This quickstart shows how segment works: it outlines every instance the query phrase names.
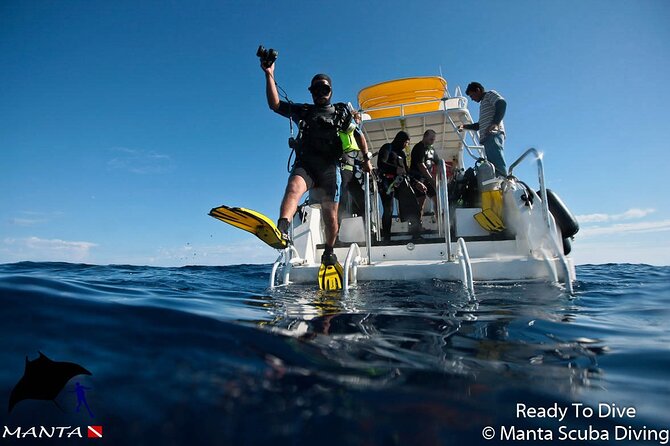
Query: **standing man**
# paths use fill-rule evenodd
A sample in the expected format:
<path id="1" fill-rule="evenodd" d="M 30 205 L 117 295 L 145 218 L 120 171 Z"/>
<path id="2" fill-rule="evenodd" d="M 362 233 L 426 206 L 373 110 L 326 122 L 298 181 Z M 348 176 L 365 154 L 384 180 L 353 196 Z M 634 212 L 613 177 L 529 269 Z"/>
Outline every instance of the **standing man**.
<path id="1" fill-rule="evenodd" d="M 466 93 L 473 101 L 480 103 L 479 121 L 473 124 L 461 125 L 458 129 L 460 133 L 463 129 L 470 130 L 479 130 L 479 140 L 484 146 L 487 159 L 495 166 L 497 175 L 502 176 L 507 176 L 507 171 L 503 153 L 505 134 L 503 119 L 506 109 L 506 102 L 502 96 L 494 90 L 485 91 L 483 85 L 477 82 L 472 82 L 467 86 Z"/>
<path id="2" fill-rule="evenodd" d="M 312 190 L 312 198 L 320 202 L 325 229 L 325 245 L 319 276 L 320 288 L 337 289 L 341 288 L 342 270 L 333 251 L 338 232 L 337 214 L 341 179 L 339 160 L 343 153 L 342 143 L 339 133 L 346 132 L 353 119 L 353 113 L 345 104 L 339 103 L 332 106 L 332 82 L 327 74 L 318 74 L 314 76 L 308 89 L 312 96 L 313 104 L 298 104 L 280 101 L 274 77 L 275 64 L 261 62 L 261 68 L 265 72 L 266 84 L 266 94 L 268 105 L 275 112 L 290 119 L 299 124 L 300 132 L 295 145 L 296 160 L 290 174 L 281 205 L 277 227 L 285 239 L 289 241 L 288 229 L 300 199 L 307 190 Z M 367 161 L 367 168 L 372 168 Z"/>
<path id="3" fill-rule="evenodd" d="M 414 146 L 411 153 L 409 175 L 412 180 L 420 211 L 420 218 L 423 218 L 423 209 L 425 202 L 427 196 L 433 199 L 435 211 L 437 208 L 435 201 L 436 193 L 435 166 L 437 166 L 439 159 L 433 147 L 436 137 L 436 132 L 431 129 L 425 131 L 421 141 Z"/>

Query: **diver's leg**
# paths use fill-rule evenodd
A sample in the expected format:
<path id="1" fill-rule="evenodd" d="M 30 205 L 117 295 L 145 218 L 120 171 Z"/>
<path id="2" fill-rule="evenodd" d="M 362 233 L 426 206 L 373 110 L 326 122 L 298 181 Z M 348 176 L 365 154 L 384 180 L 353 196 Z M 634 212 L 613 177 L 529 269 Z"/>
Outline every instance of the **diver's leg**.
<path id="1" fill-rule="evenodd" d="M 393 195 L 387 195 L 384 191 L 380 191 L 381 200 L 383 209 L 382 218 L 382 237 L 385 241 L 390 239 L 392 222 L 393 206 Z"/>
<path id="2" fill-rule="evenodd" d="M 492 163 L 495 167 L 497 175 L 502 176 L 506 176 L 507 174 L 506 162 L 505 162 L 503 149 L 504 145 L 504 134 L 497 134 L 493 135 L 489 135 L 483 143 L 485 149 L 487 160 Z"/>
<path id="3" fill-rule="evenodd" d="M 86 401 L 84 401 L 84 404 L 90 416 L 93 418 L 94 416 L 88 405 Z"/>
<path id="4" fill-rule="evenodd" d="M 303 194 L 307 191 L 308 186 L 304 178 L 299 175 L 295 174 L 290 176 L 286 188 L 280 209 L 280 218 L 284 218 L 290 221 L 297 210 L 298 203 Z"/>
<path id="5" fill-rule="evenodd" d="M 416 197 L 419 209 L 419 220 L 422 220 L 424 207 L 426 200 L 426 196 L 427 195 L 423 194 Z"/>
<path id="6" fill-rule="evenodd" d="M 325 244 L 331 248 L 334 246 L 337 236 L 339 228 L 337 216 L 339 207 L 337 202 L 324 201 L 322 204 L 323 218 L 325 229 L 325 238 L 326 236 Z"/>
<path id="7" fill-rule="evenodd" d="M 341 172 L 338 165 L 327 166 L 324 171 L 319 173 L 319 184 L 324 193 L 322 204 L 323 219 L 325 228 L 325 242 L 327 250 L 331 251 L 337 238 L 339 227 L 337 218 L 341 187 Z"/>

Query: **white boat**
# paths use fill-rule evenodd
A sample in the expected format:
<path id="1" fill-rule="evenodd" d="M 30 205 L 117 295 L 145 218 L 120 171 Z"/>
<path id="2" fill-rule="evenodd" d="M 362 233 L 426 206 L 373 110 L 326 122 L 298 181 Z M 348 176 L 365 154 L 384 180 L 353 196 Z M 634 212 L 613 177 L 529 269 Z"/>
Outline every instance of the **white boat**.
<path id="1" fill-rule="evenodd" d="M 563 234 L 565 214 L 570 212 L 546 189 L 541 153 L 534 149 L 529 149 L 510 165 L 508 178 L 498 178 L 504 202 L 503 220 L 506 228 L 503 233 L 491 233 L 483 229 L 472 217 L 482 209 L 465 207 L 458 203 L 449 203 L 448 183 L 451 172 L 459 172 L 485 155 L 474 132 L 457 132 L 458 125 L 474 122 L 467 108 L 468 101 L 457 87 L 453 96 L 449 95 L 446 81 L 440 77 L 421 77 L 389 81 L 364 88 L 358 97 L 362 118 L 361 127 L 372 153 L 376 154 L 382 145 L 391 141 L 398 131 L 403 130 L 410 135 L 412 145 L 420 141 L 425 130 L 432 129 L 438 133 L 434 146 L 441 160 L 438 172 L 438 189 L 437 209 L 427 209 L 422 222 L 424 231 L 421 240 L 413 240 L 406 224 L 394 217 L 390 241 L 381 241 L 381 206 L 374 182 L 369 174 L 365 174 L 366 210 L 365 215 L 342 219 L 335 253 L 343 263 L 345 292 L 361 281 L 438 279 L 448 281 L 460 281 L 474 294 L 473 282 L 546 281 L 563 284 L 568 292 L 572 293 L 575 270 L 572 260 L 564 251 L 569 252 L 569 235 Z M 291 283 L 315 283 L 324 247 L 324 230 L 320 208 L 303 204 L 296 214 L 291 227 L 293 244 L 281 252 L 272 269 L 270 287 L 287 285 Z M 518 164 L 533 161 L 537 164 L 538 182 L 537 192 L 512 176 Z M 425 200 L 428 206 L 433 207 L 431 200 Z"/>

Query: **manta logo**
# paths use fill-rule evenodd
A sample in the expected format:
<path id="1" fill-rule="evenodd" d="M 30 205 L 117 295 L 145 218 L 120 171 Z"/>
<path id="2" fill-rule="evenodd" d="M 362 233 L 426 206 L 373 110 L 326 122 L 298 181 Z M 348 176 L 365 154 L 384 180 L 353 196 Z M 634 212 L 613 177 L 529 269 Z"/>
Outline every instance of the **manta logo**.
<path id="1" fill-rule="evenodd" d="M 69 438 L 74 437 L 83 438 L 80 427 L 64 426 L 55 427 L 51 426 L 47 427 L 43 426 L 33 426 L 27 429 L 22 429 L 21 427 L 17 427 L 13 430 L 7 426 L 4 427 L 2 438 L 13 437 L 21 439 L 26 437 L 35 438 Z"/>
<path id="2" fill-rule="evenodd" d="M 82 428 L 78 426 L 33 426 L 26 429 L 19 426 L 12 428 L 5 425 L 4 428 L 2 438 L 13 438 L 22 439 L 27 437 L 32 438 L 73 438 L 71 437 L 83 438 L 82 432 Z M 103 426 L 97 425 L 95 426 L 87 426 L 87 438 L 103 438 Z"/>
<path id="3" fill-rule="evenodd" d="M 51 400 L 60 408 L 55 400 L 70 379 L 78 375 L 93 375 L 89 371 L 76 363 L 53 361 L 39 351 L 39 357 L 31 362 L 26 356 L 24 374 L 12 390 L 10 397 L 8 409 L 9 413 L 21 401 L 28 399 L 41 400 Z M 77 382 L 76 391 L 79 403 L 77 412 L 81 404 L 85 387 L 81 386 Z M 89 415 L 93 415 L 89 408 Z"/>
<path id="4" fill-rule="evenodd" d="M 92 373 L 80 365 L 72 362 L 54 361 L 39 351 L 39 357 L 33 360 L 25 359 L 25 368 L 24 373 L 11 392 L 8 407 L 10 413 L 22 400 L 39 400 L 52 401 L 54 405 L 64 412 L 56 400 L 57 396 L 61 393 L 69 381 L 77 375 L 92 375 Z M 77 426 L 34 426 L 26 427 L 18 426 L 12 427 L 5 425 L 2 434 L 2 438 L 15 438 L 19 439 L 30 438 L 84 438 L 83 430 L 88 438 L 102 438 L 103 427 L 99 425 L 83 427 Z M 85 392 L 92 389 L 76 382 L 74 389 L 67 392 L 76 394 L 77 404 L 75 411 L 79 413 L 82 404 L 92 419 L 94 416 L 86 400 Z"/>

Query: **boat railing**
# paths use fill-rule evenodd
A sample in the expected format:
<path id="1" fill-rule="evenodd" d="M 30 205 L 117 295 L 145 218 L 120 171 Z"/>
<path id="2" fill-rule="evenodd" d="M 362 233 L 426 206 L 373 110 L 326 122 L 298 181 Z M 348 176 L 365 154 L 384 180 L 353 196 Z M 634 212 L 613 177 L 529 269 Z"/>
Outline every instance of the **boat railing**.
<path id="1" fill-rule="evenodd" d="M 347 253 L 343 268 L 344 277 L 343 275 L 343 292 L 348 292 L 351 287 L 357 285 L 357 270 L 358 266 L 362 261 L 360 249 L 357 243 L 352 243 Z"/>
<path id="2" fill-rule="evenodd" d="M 409 102 L 401 104 L 397 104 L 377 107 L 362 110 L 362 112 L 368 114 L 378 112 L 386 112 L 397 109 L 400 113 L 398 115 L 388 116 L 391 118 L 405 117 L 407 115 L 406 110 L 426 105 L 435 104 L 437 108 L 432 111 L 438 111 L 447 110 L 446 102 L 451 99 L 459 99 L 457 98 L 451 98 L 446 96 L 439 99 L 433 99 L 422 101 Z M 439 107 L 441 103 L 443 107 Z M 408 113 L 412 115 L 416 113 Z M 460 100 L 458 105 L 461 105 Z"/>
<path id="3" fill-rule="evenodd" d="M 451 241 L 450 209 L 448 191 L 448 181 L 446 167 L 446 163 L 444 160 L 440 160 L 440 166 L 438 178 L 439 185 L 438 198 L 439 213 L 441 217 L 439 223 L 441 223 L 441 228 L 445 238 L 446 256 L 447 261 L 451 260 L 452 256 Z"/>
<path id="4" fill-rule="evenodd" d="M 463 280 L 463 284 L 467 290 L 468 290 L 472 297 L 474 297 L 474 284 L 470 259 L 466 244 L 463 238 L 459 237 L 457 241 L 458 249 L 458 257 L 462 268 Z"/>
<path id="5" fill-rule="evenodd" d="M 447 112 L 446 116 L 458 136 L 461 143 L 471 157 L 476 160 L 482 158 L 486 159 L 486 156 L 483 145 L 482 146 L 475 131 L 466 130 L 465 132 L 459 132 L 458 127 L 453 120 L 451 116 Z M 473 143 L 469 145 L 466 139 L 466 135 L 470 135 Z M 473 153 L 473 149 L 477 151 L 477 154 Z"/>
<path id="6" fill-rule="evenodd" d="M 528 148 L 517 160 L 513 162 L 508 170 L 511 177 L 513 174 L 513 170 L 525 159 L 531 155 L 534 155 L 537 164 L 538 172 L 538 177 L 540 189 L 540 196 L 542 203 L 541 207 L 544 221 L 550 231 L 551 229 L 551 224 L 549 216 L 548 202 L 545 184 L 543 161 L 543 154 L 534 148 Z"/>
<path id="7" fill-rule="evenodd" d="M 438 182 L 438 205 L 440 208 L 438 223 L 445 238 L 446 260 L 448 262 L 454 261 L 460 263 L 462 270 L 462 280 L 465 287 L 472 296 L 474 296 L 474 290 L 473 277 L 470 259 L 465 241 L 462 237 L 457 239 L 457 248 L 458 246 L 457 256 L 452 256 L 451 233 L 451 223 L 446 164 L 445 160 L 440 160 L 440 164 L 439 175 L 437 176 Z"/>
<path id="8" fill-rule="evenodd" d="M 574 293 L 571 277 L 570 270 L 562 248 L 551 234 L 555 232 L 550 215 L 544 174 L 543 161 L 543 154 L 534 148 L 529 148 L 515 161 L 509 166 L 509 176 L 513 176 L 514 169 L 522 162 L 532 154 L 537 164 L 541 206 L 543 221 L 547 228 L 550 242 L 555 253 L 564 271 L 565 283 L 567 289 L 570 294 Z"/>
<path id="9" fill-rule="evenodd" d="M 371 228 L 372 230 L 371 219 L 372 214 L 371 210 L 370 187 L 370 173 L 365 172 L 364 179 L 365 207 L 365 239 L 367 255 L 368 263 L 370 264 L 372 263 L 371 252 Z M 375 199 L 377 199 L 377 195 L 375 192 Z"/>
<path id="10" fill-rule="evenodd" d="M 446 96 L 439 99 L 432 99 L 424 101 L 417 101 L 400 104 L 387 105 L 370 108 L 362 109 L 361 112 L 367 114 L 378 112 L 387 112 L 395 109 L 399 110 L 399 114 L 382 118 L 376 118 L 375 120 L 399 118 L 419 113 L 410 113 L 406 111 L 422 106 L 434 104 L 437 108 L 431 112 L 465 109 L 467 106 L 467 99 L 462 96 L 456 96 L 452 97 Z M 457 104 L 454 108 L 447 105 L 448 101 Z M 432 111 L 422 111 L 421 113 L 429 113 Z"/>
<path id="11" fill-rule="evenodd" d="M 277 259 L 273 264 L 270 277 L 270 289 L 274 289 L 276 286 L 276 278 L 279 267 L 282 267 L 281 274 L 281 282 L 280 286 L 284 286 L 289 285 L 290 281 L 289 280 L 290 274 L 293 264 L 294 258 L 296 262 L 302 261 L 297 250 L 294 245 L 291 244 L 282 250 L 281 251 Z"/>

